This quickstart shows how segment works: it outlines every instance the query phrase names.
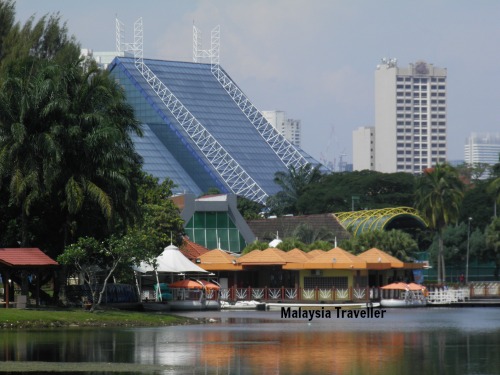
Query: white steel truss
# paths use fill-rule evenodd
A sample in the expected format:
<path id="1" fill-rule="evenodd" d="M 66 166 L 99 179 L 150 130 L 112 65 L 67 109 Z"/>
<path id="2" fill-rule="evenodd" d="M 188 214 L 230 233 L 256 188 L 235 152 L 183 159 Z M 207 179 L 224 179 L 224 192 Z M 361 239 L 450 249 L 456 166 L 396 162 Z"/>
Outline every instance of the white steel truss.
<path id="1" fill-rule="evenodd" d="M 211 48 L 208 50 L 202 50 L 202 33 L 193 23 L 193 62 L 201 62 L 201 59 L 210 59 L 210 63 L 212 64 L 216 63 L 219 64 L 220 58 L 220 27 L 218 26 L 212 30 L 211 35 Z"/>
<path id="2" fill-rule="evenodd" d="M 121 52 L 122 43 L 123 35 L 123 23 L 117 18 L 115 18 L 115 41 L 116 47 L 115 45 L 116 51 L 117 52 Z"/>
<path id="3" fill-rule="evenodd" d="M 134 38 L 133 49 L 135 66 L 149 85 L 158 96 L 163 103 L 203 154 L 230 189 L 235 194 L 243 196 L 251 200 L 264 204 L 268 196 L 265 192 L 248 174 L 239 164 L 175 96 L 169 89 L 151 70 L 144 62 L 143 57 L 143 32 L 142 17 L 134 23 Z"/>
<path id="4" fill-rule="evenodd" d="M 233 81 L 224 73 L 220 67 L 220 26 L 216 26 L 211 33 L 211 50 L 201 50 L 201 35 L 200 31 L 193 26 L 193 51 L 197 51 L 196 55 L 198 58 L 203 57 L 210 57 L 211 67 L 211 72 L 257 130 L 262 137 L 284 164 L 288 168 L 293 167 L 297 169 L 309 163 L 304 156 L 281 134 L 272 126 Z"/>

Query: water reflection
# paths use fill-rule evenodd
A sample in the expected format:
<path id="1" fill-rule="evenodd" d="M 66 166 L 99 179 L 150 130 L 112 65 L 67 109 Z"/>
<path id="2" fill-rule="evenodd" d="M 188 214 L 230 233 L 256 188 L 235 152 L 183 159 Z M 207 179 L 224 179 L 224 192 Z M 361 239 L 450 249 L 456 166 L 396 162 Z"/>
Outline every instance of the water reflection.
<path id="1" fill-rule="evenodd" d="M 500 366 L 498 351 L 500 347 L 500 315 L 497 309 L 423 309 L 416 311 L 400 310 L 392 312 L 384 321 L 370 320 L 306 320 L 282 321 L 277 313 L 212 313 L 218 324 L 136 329 L 101 329 L 38 331 L 5 331 L 0 334 L 0 360 L 7 361 L 100 362 L 127 363 L 175 367 L 167 371 L 159 369 L 157 373 L 182 374 L 186 373 L 271 374 L 416 374 L 497 373 Z"/>

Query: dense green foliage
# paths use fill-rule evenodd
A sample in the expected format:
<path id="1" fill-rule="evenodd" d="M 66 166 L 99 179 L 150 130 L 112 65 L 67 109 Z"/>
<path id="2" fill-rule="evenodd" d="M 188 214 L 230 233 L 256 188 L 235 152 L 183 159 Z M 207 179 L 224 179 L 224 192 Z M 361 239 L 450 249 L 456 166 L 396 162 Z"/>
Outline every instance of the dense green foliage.
<path id="1" fill-rule="evenodd" d="M 80 48 L 74 37 L 70 37 L 58 14 L 44 16 L 38 22 L 32 17 L 23 25 L 14 22 L 15 11 L 13 1 L 0 1 L 0 195 L 0 207 L 3 214 L 0 218 L 1 247 L 37 246 L 64 264 L 83 272 L 99 267 L 107 278 L 118 275 L 133 262 L 158 255 L 170 240 L 179 243 L 183 227 L 178 210 L 168 198 L 172 195 L 173 182 L 168 179 L 162 183 L 141 171 L 142 160 L 135 150 L 130 134 L 141 135 L 141 130 L 122 88 L 107 72 L 101 70 L 93 63 L 79 59 Z M 14 281 L 21 283 L 21 275 L 12 274 Z M 57 299 L 59 282 L 55 282 Z M 64 283 L 64 267 L 60 283 Z M 87 278 L 91 283 L 91 275 L 87 273 Z"/>
<path id="2" fill-rule="evenodd" d="M 299 205 L 299 199 L 304 194 L 305 190 L 309 185 L 320 182 L 323 176 L 320 170 L 320 166 L 313 167 L 310 163 L 298 168 L 290 167 L 288 171 L 280 171 L 275 174 L 274 182 L 280 186 L 282 190 L 274 196 L 269 197 L 266 203 L 268 210 L 270 214 L 280 216 L 284 214 L 301 214 L 306 213 Z"/>
<path id="3" fill-rule="evenodd" d="M 372 209 L 413 205 L 413 197 L 415 178 L 412 174 L 400 173 L 387 174 L 371 171 L 362 171 L 360 172 L 352 172 L 334 173 L 324 176 L 320 181 L 310 184 L 299 198 L 297 205 L 300 211 L 306 214 L 313 214 L 329 212 L 340 212 L 364 209 Z"/>
<path id="4" fill-rule="evenodd" d="M 486 228 L 485 235 L 485 243 L 486 245 L 483 250 L 479 255 L 483 260 L 488 261 L 493 261 L 496 267 L 495 270 L 495 278 L 497 281 L 499 277 L 500 267 L 500 217 L 494 219 L 490 225 Z"/>
<path id="5" fill-rule="evenodd" d="M 355 254 L 358 254 L 375 247 L 403 261 L 408 261 L 412 258 L 412 254 L 418 250 L 417 242 L 407 233 L 397 230 L 384 231 L 382 230 L 376 230 L 374 231 L 365 232 L 357 236 L 354 236 L 348 240 L 345 240 L 340 243 L 340 247 Z"/>
<path id="6" fill-rule="evenodd" d="M 485 228 L 490 227 L 496 212 L 496 204 L 500 204 L 500 163 L 488 168 L 484 165 L 472 166 L 462 165 L 456 168 L 446 165 L 439 165 L 419 176 L 403 173 L 384 173 L 369 171 L 334 173 L 318 176 L 312 181 L 301 185 L 297 182 L 285 184 L 284 181 L 304 180 L 296 171 L 291 170 L 288 175 L 280 172 L 276 181 L 284 191 L 270 198 L 270 202 L 279 201 L 282 196 L 293 196 L 294 205 L 284 204 L 270 213 L 281 215 L 293 212 L 307 214 L 316 214 L 403 206 L 416 207 L 430 224 L 430 228 L 426 230 L 415 229 L 406 233 L 397 232 L 392 238 L 393 243 L 377 236 L 389 236 L 385 233 L 368 233 L 343 242 L 339 245 L 356 253 L 372 247 L 378 247 L 402 259 L 410 259 L 413 251 L 424 251 L 430 249 L 431 261 L 438 263 L 440 278 L 445 279 L 444 266 L 445 260 L 452 265 L 465 264 L 466 250 L 466 239 L 464 229 L 469 218 L 473 218 L 469 243 L 471 256 L 478 255 L 479 259 L 486 261 L 496 261 L 494 247 L 485 245 Z M 297 233 L 283 233 L 285 245 L 281 245 L 285 249 L 291 248 L 289 244 L 297 240 L 304 244 L 301 248 L 306 250 L 317 240 L 325 240 L 327 249 L 335 240 L 319 236 L 315 238 Z M 301 186 L 293 195 L 288 193 L 294 185 Z M 491 173 L 489 179 L 480 179 L 487 170 Z M 283 202 L 293 201 L 287 198 Z"/>
<path id="7" fill-rule="evenodd" d="M 456 223 L 459 217 L 460 209 L 463 199 L 464 185 L 456 170 L 447 164 L 438 164 L 432 169 L 427 171 L 418 179 L 416 191 L 416 206 L 419 211 L 428 224 L 430 229 L 436 232 L 438 236 L 439 249 L 437 258 L 438 262 L 438 284 L 446 280 L 445 267 L 443 238 L 442 234 L 445 227 L 450 224 Z"/>

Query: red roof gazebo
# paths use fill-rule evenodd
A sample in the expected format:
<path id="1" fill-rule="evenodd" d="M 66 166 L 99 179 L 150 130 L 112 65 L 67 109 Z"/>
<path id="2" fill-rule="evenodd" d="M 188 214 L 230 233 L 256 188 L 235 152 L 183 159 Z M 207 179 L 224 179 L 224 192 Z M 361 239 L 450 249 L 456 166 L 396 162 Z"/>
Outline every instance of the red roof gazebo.
<path id="1" fill-rule="evenodd" d="M 38 248 L 0 248 L 0 273 L 4 275 L 5 279 L 3 281 L 5 288 L 5 304 L 7 309 L 9 306 L 9 282 L 11 273 L 17 271 L 24 271 L 37 274 L 36 297 L 36 303 L 39 304 L 39 290 L 40 288 L 38 275 L 42 269 L 48 269 L 53 268 L 59 265 L 56 261 L 51 258 Z"/>

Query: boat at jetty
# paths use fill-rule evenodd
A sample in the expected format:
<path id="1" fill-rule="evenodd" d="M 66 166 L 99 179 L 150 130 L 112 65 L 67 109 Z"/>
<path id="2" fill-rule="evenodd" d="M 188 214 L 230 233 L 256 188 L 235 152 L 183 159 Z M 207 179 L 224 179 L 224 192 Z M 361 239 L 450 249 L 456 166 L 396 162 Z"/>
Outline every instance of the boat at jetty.
<path id="1" fill-rule="evenodd" d="M 220 310 L 220 302 L 216 299 L 216 295 L 220 288 L 220 286 L 212 282 L 206 280 L 192 279 L 185 279 L 170 284 L 169 287 L 172 294 L 172 299 L 168 302 L 172 310 L 182 311 L 191 310 Z"/>
<path id="2" fill-rule="evenodd" d="M 250 301 L 237 301 L 233 303 L 232 303 L 225 301 L 220 301 L 220 306 L 222 310 L 265 310 L 266 303 L 252 300 Z"/>
<path id="3" fill-rule="evenodd" d="M 266 310 L 271 311 L 281 311 L 282 308 L 289 308 L 292 310 L 296 309 L 307 310 L 315 310 L 324 308 L 325 309 L 334 310 L 339 308 L 342 309 L 360 309 L 370 307 L 379 307 L 382 305 L 379 303 L 365 302 L 358 303 L 339 303 L 335 304 L 311 303 L 266 303 Z"/>
<path id="4" fill-rule="evenodd" d="M 381 307 L 423 307 L 427 305 L 427 291 L 426 287 L 415 283 L 405 284 L 407 283 L 397 282 L 399 283 L 394 283 L 381 287 L 382 291 L 382 297 L 380 303 Z"/>

